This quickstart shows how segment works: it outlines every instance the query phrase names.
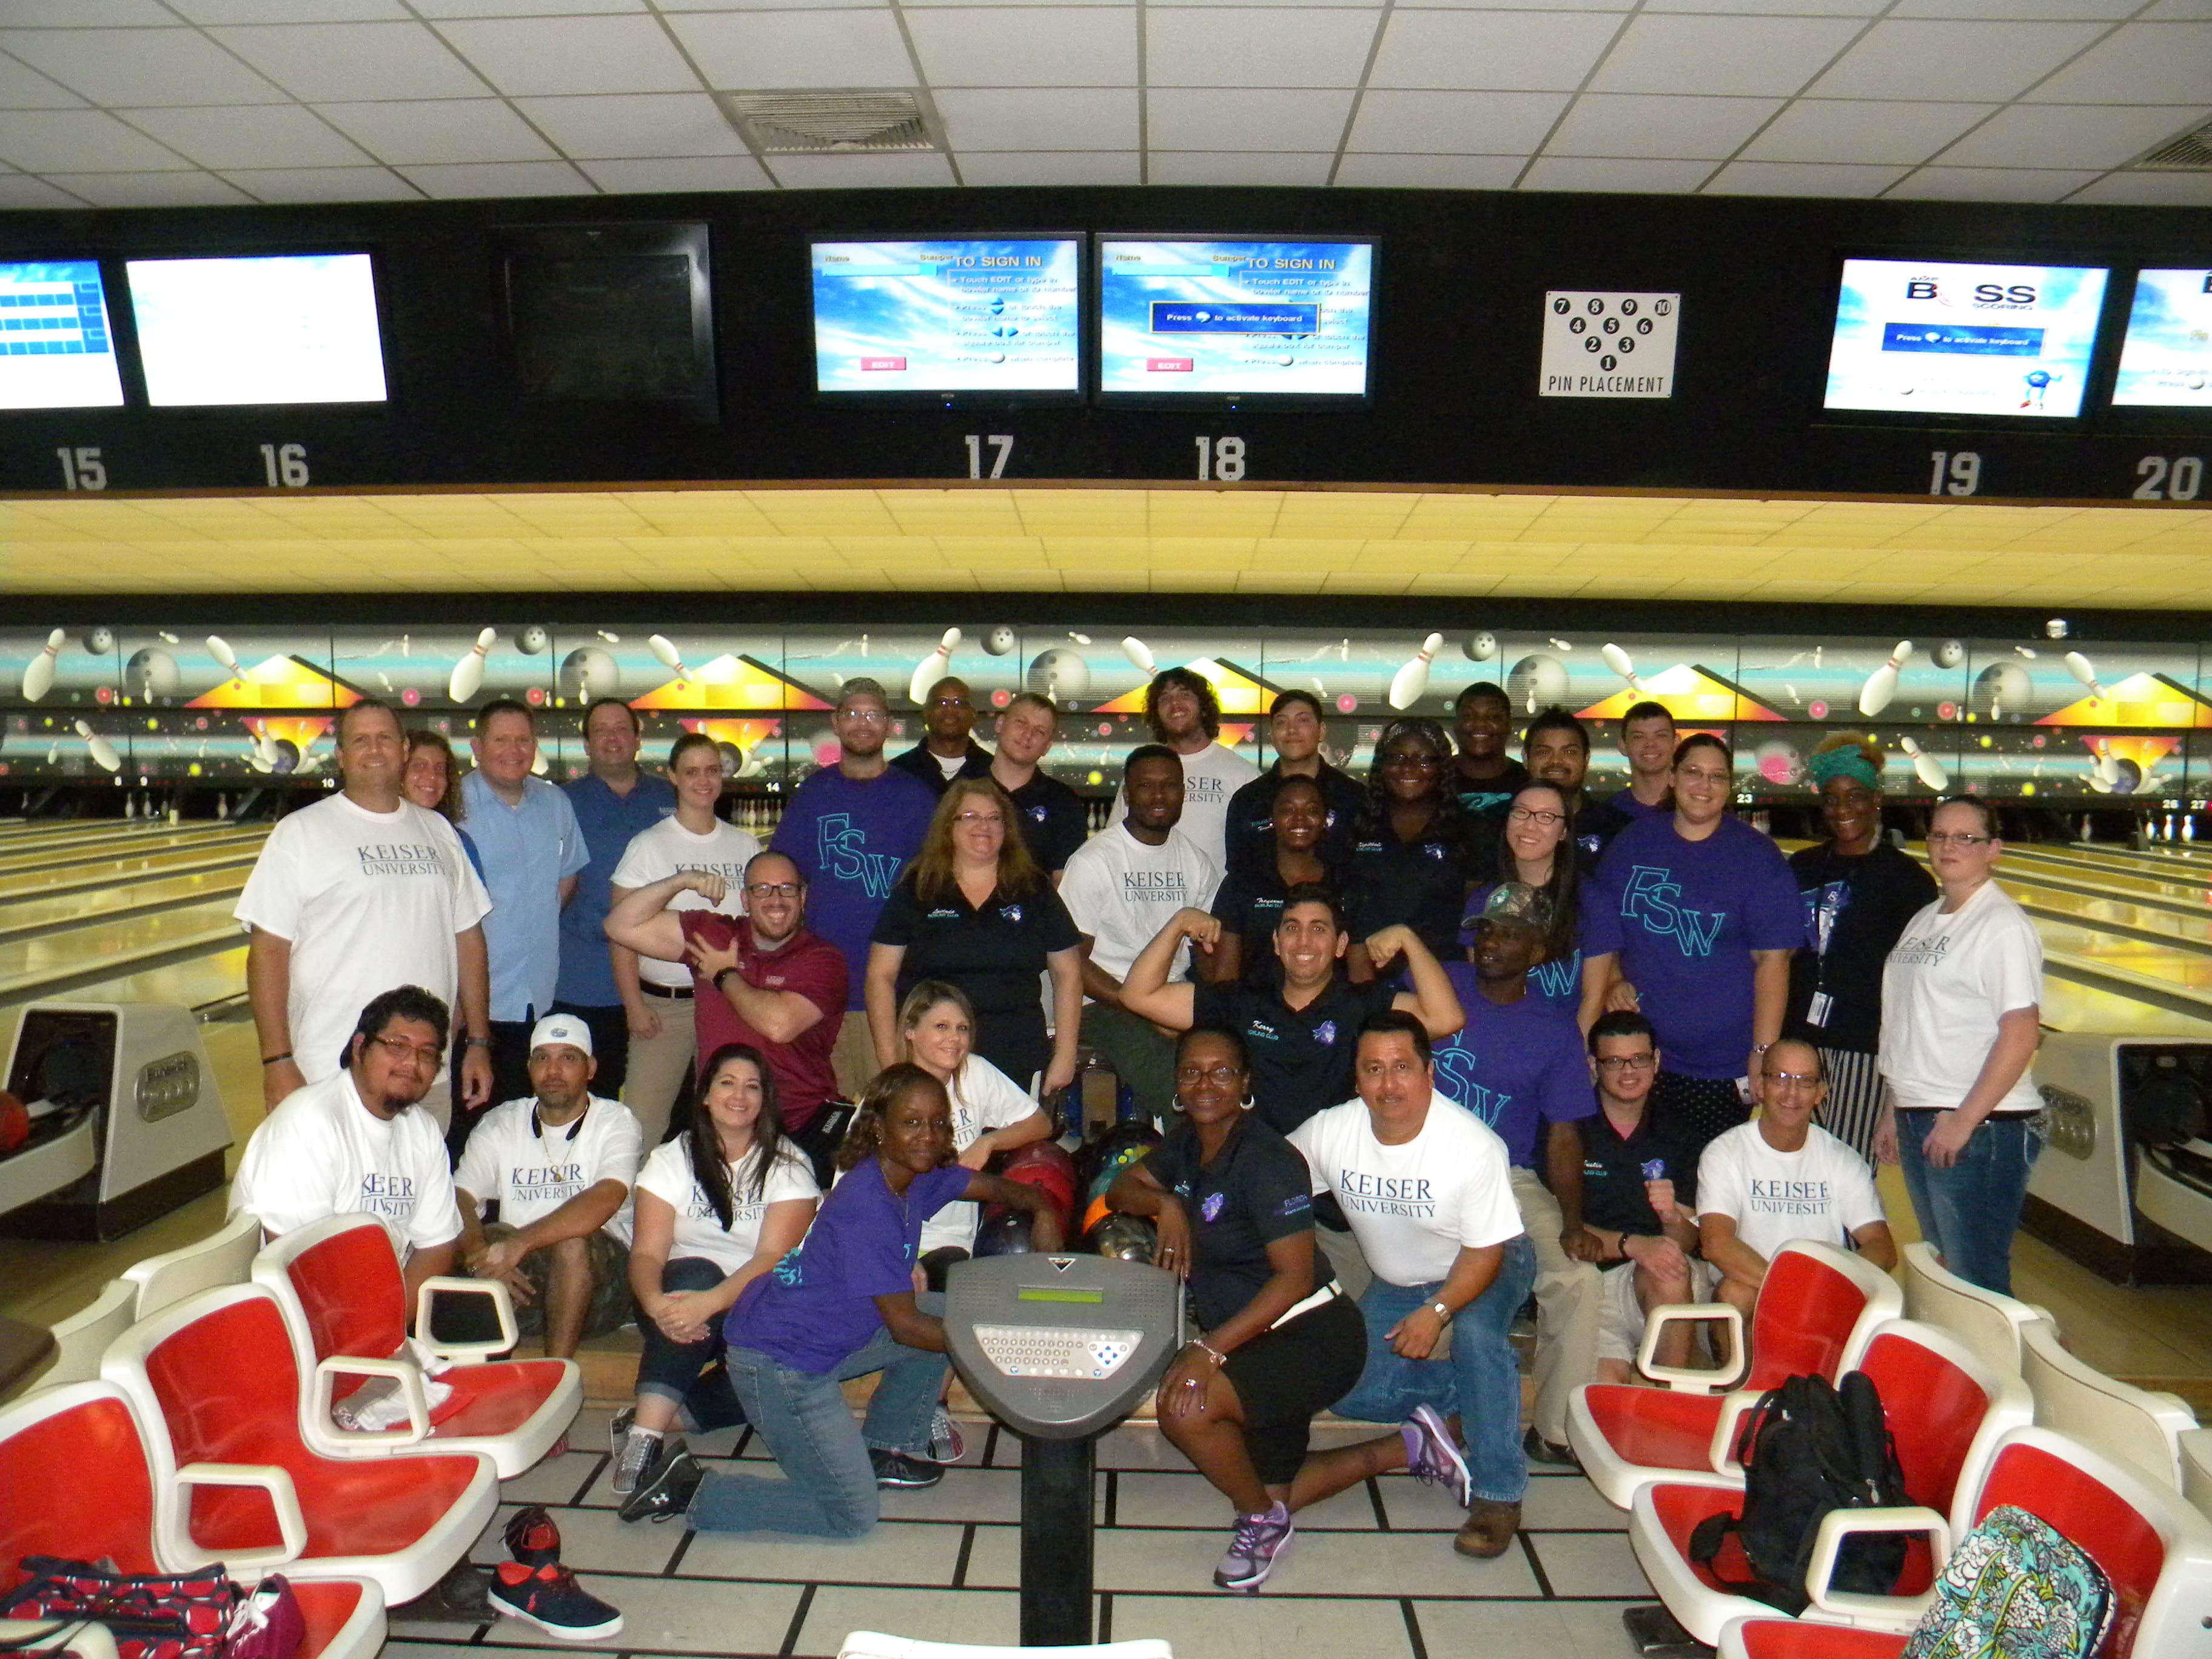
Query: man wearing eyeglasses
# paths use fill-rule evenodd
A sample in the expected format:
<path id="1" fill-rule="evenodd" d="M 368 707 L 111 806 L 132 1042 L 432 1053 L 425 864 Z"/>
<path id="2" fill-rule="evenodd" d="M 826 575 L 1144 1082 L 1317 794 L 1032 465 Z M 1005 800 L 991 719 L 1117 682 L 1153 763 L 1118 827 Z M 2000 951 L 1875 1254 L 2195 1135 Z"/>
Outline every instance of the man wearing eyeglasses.
<path id="1" fill-rule="evenodd" d="M 623 895 L 611 911 L 605 926 L 609 939 L 647 958 L 688 964 L 692 975 L 697 1055 L 711 1056 L 726 1042 L 744 1042 L 760 1049 L 775 1077 L 784 1129 L 822 1170 L 833 1146 L 817 1146 L 828 1134 L 824 1103 L 841 1097 L 832 1058 L 847 1004 L 850 976 L 845 958 L 834 945 L 804 927 L 807 887 L 793 859 L 770 850 L 754 856 L 742 876 L 745 915 L 733 917 L 720 907 L 733 890 L 714 872 L 689 868 Z M 708 908 L 672 908 L 678 895 L 689 892 L 708 900 Z"/>
<path id="2" fill-rule="evenodd" d="M 923 706 L 924 741 L 890 759 L 889 765 L 910 775 L 928 787 L 933 798 L 939 798 L 955 780 L 986 775 L 991 769 L 993 755 L 974 741 L 971 735 L 976 713 L 969 685 L 957 677 L 945 677 L 929 688 Z"/>

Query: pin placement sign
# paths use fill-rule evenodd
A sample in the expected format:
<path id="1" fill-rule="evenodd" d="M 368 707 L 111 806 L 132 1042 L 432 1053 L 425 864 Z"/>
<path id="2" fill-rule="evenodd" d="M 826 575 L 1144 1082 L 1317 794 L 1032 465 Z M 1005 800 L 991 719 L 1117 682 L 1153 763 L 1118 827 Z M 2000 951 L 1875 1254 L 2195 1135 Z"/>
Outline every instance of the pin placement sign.
<path id="1" fill-rule="evenodd" d="M 1545 296 L 1540 394 L 1546 397 L 1620 398 L 1668 398 L 1673 395 L 1680 294 L 1565 290 L 1548 292 Z"/>

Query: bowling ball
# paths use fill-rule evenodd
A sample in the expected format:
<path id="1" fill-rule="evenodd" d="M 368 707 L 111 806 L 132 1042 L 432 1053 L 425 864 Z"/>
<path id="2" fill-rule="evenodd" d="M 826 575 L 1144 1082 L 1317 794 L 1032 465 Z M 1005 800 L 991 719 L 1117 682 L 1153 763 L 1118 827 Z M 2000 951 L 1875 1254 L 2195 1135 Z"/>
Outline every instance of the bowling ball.
<path id="1" fill-rule="evenodd" d="M 1107 1217 L 1089 1231 L 1085 1241 L 1092 1252 L 1101 1256 L 1146 1263 L 1152 1261 L 1158 1243 L 1156 1227 L 1148 1218 L 1116 1213 Z"/>
<path id="2" fill-rule="evenodd" d="M 155 647 L 137 651 L 126 662 L 123 678 L 127 692 L 143 698 L 167 698 L 181 695 L 181 672 L 178 662 L 170 653 Z"/>
<path id="3" fill-rule="evenodd" d="M 2142 769 L 2137 763 L 2125 758 L 2114 760 L 2112 766 L 2113 776 L 2110 787 L 2111 792 L 2125 794 L 2136 793 L 2143 781 Z"/>
<path id="4" fill-rule="evenodd" d="M 1091 673 L 1086 661 L 1079 653 L 1064 647 L 1055 647 L 1040 653 L 1031 661 L 1024 681 L 1026 688 L 1056 702 L 1082 698 L 1091 689 Z"/>
<path id="5" fill-rule="evenodd" d="M 1075 1203 L 1076 1181 L 1073 1158 L 1063 1149 L 1048 1140 L 1024 1146 L 1007 1157 L 999 1172 L 1005 1179 L 1036 1188 L 1047 1194 L 1065 1224 Z"/>
<path id="6" fill-rule="evenodd" d="M 1091 1196 L 1103 1194 L 1121 1171 L 1160 1142 L 1161 1134 L 1148 1123 L 1133 1121 L 1118 1124 L 1087 1144 L 1075 1155 L 1074 1170 L 1085 1192 Z"/>
<path id="7" fill-rule="evenodd" d="M 1001 625 L 988 629 L 983 638 L 982 644 L 987 653 L 995 656 L 1003 656 L 1012 652 L 1018 640 L 1015 632 L 1011 627 Z"/>
<path id="8" fill-rule="evenodd" d="M 1787 741 L 1771 740 L 1759 745 L 1754 757 L 1757 772 L 1765 781 L 1780 787 L 1791 787 L 1802 781 L 1805 775 L 1804 761 L 1797 749 Z"/>
<path id="9" fill-rule="evenodd" d="M 28 1138 L 31 1125 L 27 1109 L 20 1098 L 8 1091 L 0 1090 L 0 1156 L 11 1152 Z"/>
<path id="10" fill-rule="evenodd" d="M 1486 662 L 1498 656 L 1499 647 L 1496 635 L 1487 632 L 1479 632 L 1467 637 L 1462 643 L 1463 653 L 1469 660 L 1476 662 Z"/>
<path id="11" fill-rule="evenodd" d="M 1962 641 L 1955 639 L 1948 639 L 1942 642 L 1934 652 L 1934 659 L 1938 666 L 1948 670 L 1959 668 L 1966 659 L 1966 648 Z"/>
<path id="12" fill-rule="evenodd" d="M 546 629 L 532 623 L 518 629 L 514 636 L 514 649 L 524 654 L 538 654 L 548 649 L 550 640 Z"/>
<path id="13" fill-rule="evenodd" d="M 559 689 L 566 697 L 585 700 L 617 694 L 620 688 L 620 672 L 611 655 L 597 647 L 586 647 L 570 652 L 561 662 L 558 676 Z"/>
<path id="14" fill-rule="evenodd" d="M 973 1254 L 977 1257 L 1034 1253 L 1030 1216 L 1022 1212 L 994 1205 L 987 1209 L 976 1233 Z"/>
<path id="15" fill-rule="evenodd" d="M 1515 714 L 1532 713 L 1551 704 L 1565 702 L 1568 695 L 1569 679 L 1565 665 L 1550 653 L 1537 653 L 1521 659 L 1510 672 L 1505 690 Z"/>
<path id="16" fill-rule="evenodd" d="M 265 746 L 264 752 L 272 773 L 281 775 L 293 774 L 299 767 L 302 754 L 297 744 L 288 738 L 278 738 Z"/>
<path id="17" fill-rule="evenodd" d="M 1079 1233 L 1085 1237 L 1102 1221 L 1113 1213 L 1103 1194 L 1090 1199 L 1084 1210 Z"/>
<path id="18" fill-rule="evenodd" d="M 2017 718 L 2027 712 L 2033 685 L 2027 668 L 2016 661 L 2007 660 L 1992 663 L 1978 675 L 1973 683 L 1971 702 L 1975 712 L 1984 719 L 2009 715 Z"/>
<path id="19" fill-rule="evenodd" d="M 82 636 L 82 644 L 87 653 L 96 655 L 104 655 L 112 652 L 116 644 L 114 634 L 109 628 L 95 627 L 87 631 Z"/>

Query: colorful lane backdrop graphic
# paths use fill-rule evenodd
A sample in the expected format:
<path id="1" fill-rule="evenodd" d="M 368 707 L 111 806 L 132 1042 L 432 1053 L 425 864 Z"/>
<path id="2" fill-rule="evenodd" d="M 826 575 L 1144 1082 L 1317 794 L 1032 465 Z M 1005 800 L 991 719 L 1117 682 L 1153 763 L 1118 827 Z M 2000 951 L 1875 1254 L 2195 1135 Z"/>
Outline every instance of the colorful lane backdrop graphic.
<path id="1" fill-rule="evenodd" d="M 1076 393 L 1079 389 L 1079 244 L 1072 239 L 997 241 L 968 240 L 816 243 L 811 251 L 818 388 L 825 392 L 1013 392 Z"/>
<path id="2" fill-rule="evenodd" d="M 1100 248 L 1102 392 L 1364 396 L 1368 382 L 1373 249 L 1369 244 L 1101 240 Z"/>
<path id="3" fill-rule="evenodd" d="M 1129 748 L 1146 740 L 1145 686 L 1159 668 L 1188 666 L 1215 688 L 1224 743 L 1265 764 L 1269 706 L 1285 690 L 1306 692 L 1322 708 L 1328 759 L 1364 778 L 1391 720 L 1418 717 L 1451 726 L 1454 699 L 1471 683 L 1497 684 L 1519 726 L 1552 706 L 1578 714 L 1593 733 L 1592 787 L 1604 793 L 1626 783 L 1619 724 L 1636 702 L 1660 702 L 1682 728 L 1716 731 L 1735 745 L 1740 792 L 1752 800 L 1806 797 L 1812 752 L 1839 730 L 1869 732 L 1886 753 L 1888 788 L 1904 796 L 1959 788 L 2002 798 L 2203 802 L 2212 791 L 2212 665 L 2195 647 L 2058 640 L 1887 639 L 1620 634 L 1595 637 L 1498 631 L 1174 630 L 1139 623 L 1084 629 L 1025 627 L 980 611 L 959 626 L 753 630 L 674 621 L 580 628 L 468 617 L 421 629 L 51 628 L 0 632 L 0 780 L 325 785 L 334 777 L 337 715 L 365 696 L 392 704 L 404 724 L 443 732 L 465 753 L 476 713 L 494 697 L 515 699 L 538 713 L 544 771 L 560 781 L 582 771 L 581 719 L 590 701 L 615 697 L 637 712 L 651 762 L 688 731 L 714 738 L 740 790 L 775 794 L 839 757 L 830 714 L 842 689 L 862 677 L 883 686 L 891 707 L 893 752 L 921 741 L 921 706 L 936 680 L 951 675 L 967 684 L 988 744 L 1000 714 L 1024 690 L 1052 701 L 1060 726 L 1047 769 L 1093 794 L 1113 790 Z"/>
<path id="4" fill-rule="evenodd" d="M 124 401 L 102 283 L 97 262 L 0 263 L 0 410 L 118 406 Z"/>
<path id="5" fill-rule="evenodd" d="M 2138 273 L 2112 401 L 2115 405 L 2212 407 L 2212 270 L 2146 270 Z"/>
<path id="6" fill-rule="evenodd" d="M 2077 415 L 2085 392 L 2107 274 L 2104 269 L 1853 259 L 1844 263 L 1824 405 L 1828 409 L 2058 418 Z"/>

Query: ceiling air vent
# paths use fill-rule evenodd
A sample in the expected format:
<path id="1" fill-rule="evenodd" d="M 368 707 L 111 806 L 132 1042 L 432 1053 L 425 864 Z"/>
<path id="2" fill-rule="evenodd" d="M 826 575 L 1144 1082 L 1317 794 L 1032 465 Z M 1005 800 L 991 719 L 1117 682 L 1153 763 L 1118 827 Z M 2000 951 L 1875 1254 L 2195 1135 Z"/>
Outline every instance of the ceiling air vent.
<path id="1" fill-rule="evenodd" d="M 916 91 L 832 91 L 721 94 L 719 100 L 740 132 L 759 153 L 769 155 L 903 153 L 942 149 L 933 112 Z"/>
<path id="2" fill-rule="evenodd" d="M 2212 172 L 2212 124 L 2207 124 L 2160 145 L 2129 165 L 2130 170 Z"/>

